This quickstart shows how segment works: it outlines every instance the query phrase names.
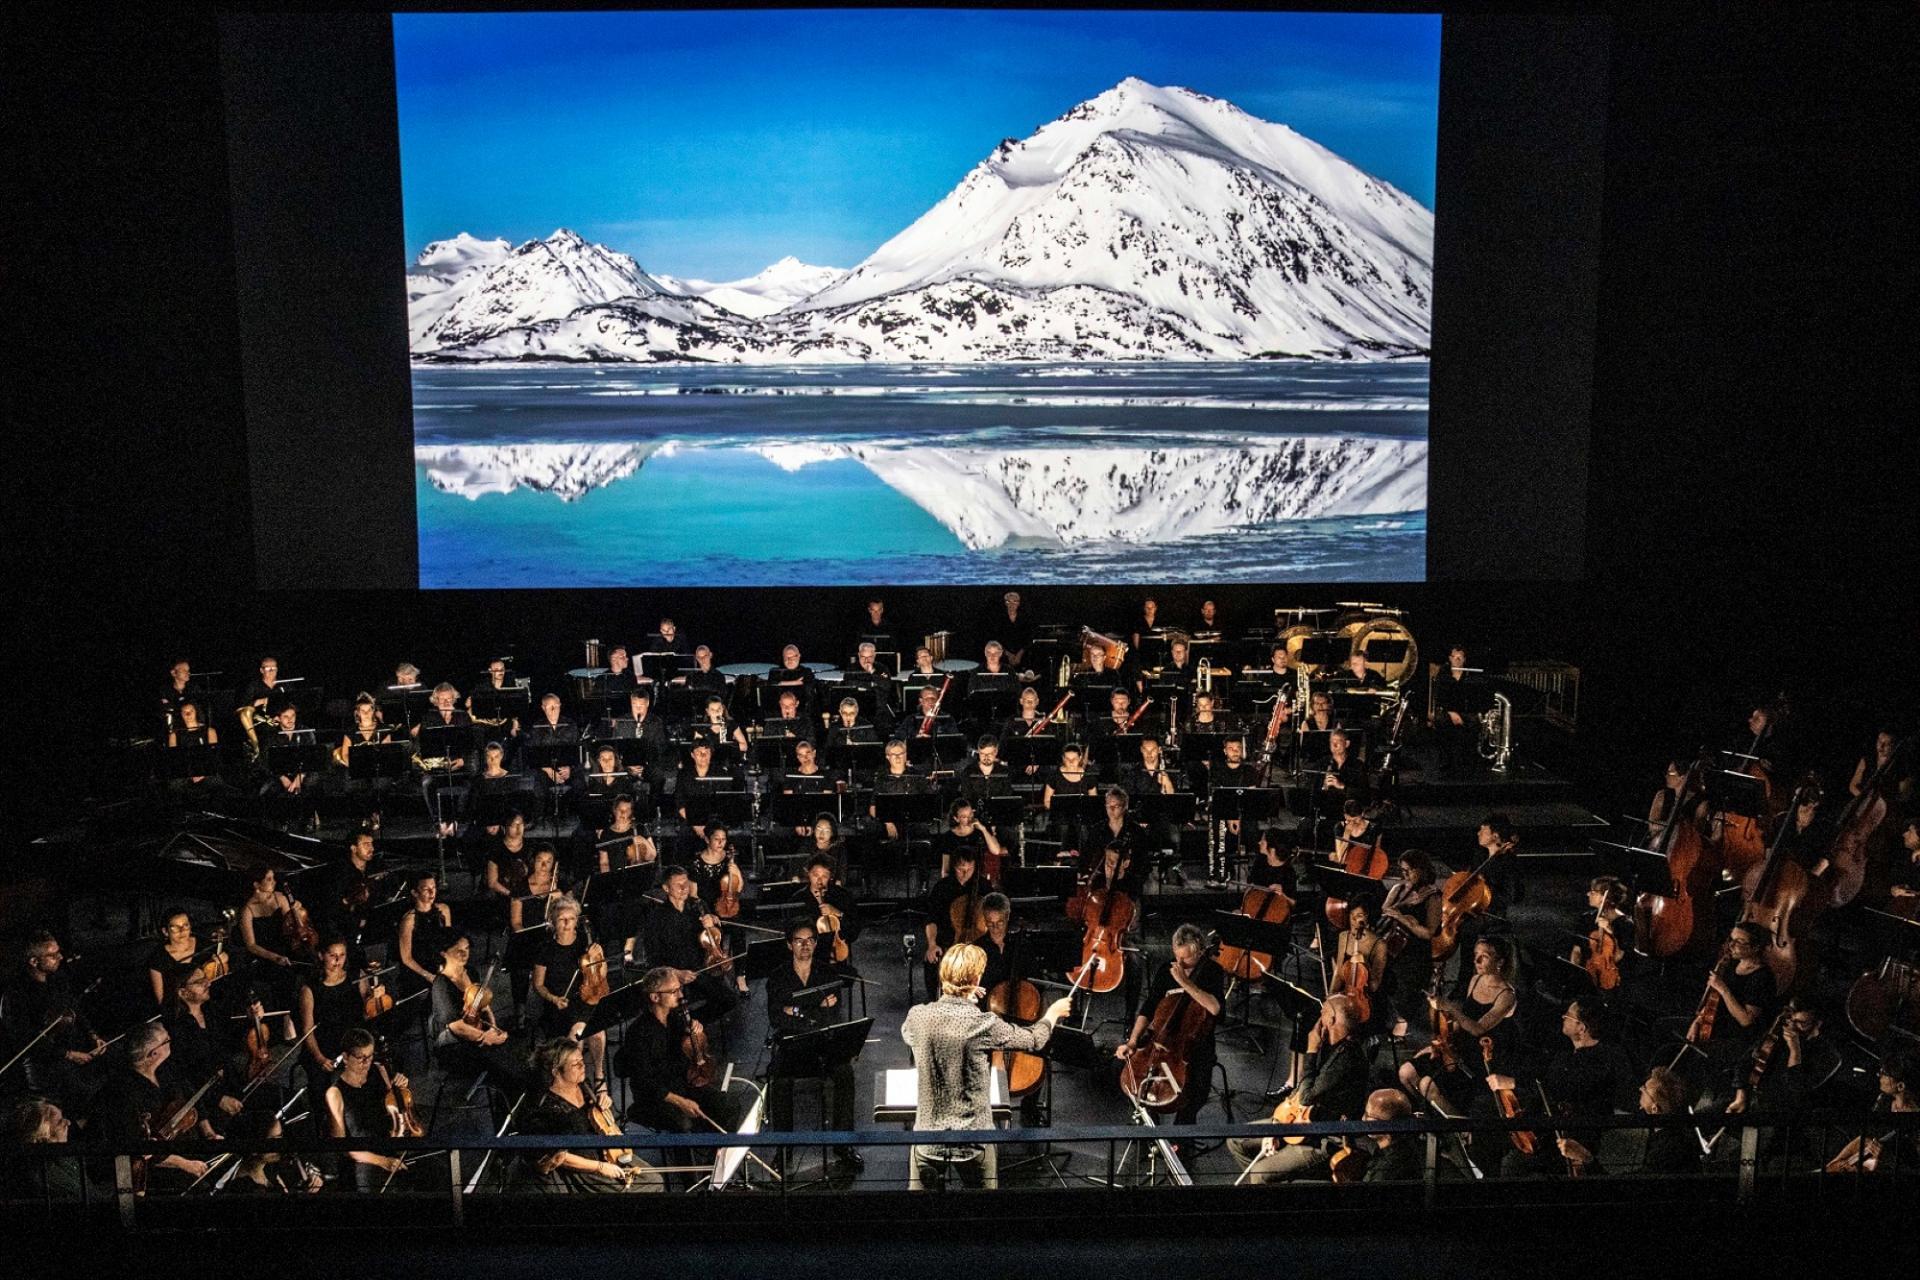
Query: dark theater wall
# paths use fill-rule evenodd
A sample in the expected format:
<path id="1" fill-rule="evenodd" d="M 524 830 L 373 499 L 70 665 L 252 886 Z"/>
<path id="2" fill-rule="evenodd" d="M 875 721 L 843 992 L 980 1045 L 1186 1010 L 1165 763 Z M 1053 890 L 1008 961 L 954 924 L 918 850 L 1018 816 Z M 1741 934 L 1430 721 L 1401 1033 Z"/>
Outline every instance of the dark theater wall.
<path id="1" fill-rule="evenodd" d="M 1453 634 L 1492 642 L 1492 657 L 1564 656 L 1587 669 L 1582 718 L 1595 772 L 1723 719 L 1744 693 L 1789 683 L 1835 733 L 1862 729 L 1857 706 L 1906 700 L 1919 657 L 1913 577 L 1915 377 L 1911 335 L 1915 285 L 1915 11 L 1909 6 L 1721 8 L 1625 6 L 1613 18 L 1585 582 L 1459 582 L 1390 589 L 1430 648 Z M 178 651 L 203 668 L 228 667 L 273 646 L 292 668 L 324 663 L 337 686 L 406 656 L 465 672 L 503 639 L 555 666 L 570 665 L 581 635 L 639 634 L 641 621 L 665 608 L 725 649 L 788 634 L 813 651 L 838 648 L 859 594 L 774 593 L 715 612 L 685 595 L 255 592 L 216 21 L 205 11 L 162 19 L 70 14 L 6 20 L 12 166 L 26 200 L 8 255 L 12 331 L 8 421 L 18 442 L 14 609 L 26 650 L 12 674 L 18 706 L 40 699 L 35 734 L 10 734 L 11 782 L 29 819 L 54 814 L 86 779 L 73 763 Z M 1136 602 L 1067 591 L 1029 594 L 1043 618 L 1119 620 Z M 1356 588 L 1222 593 L 1227 610 L 1378 596 Z M 892 591 L 887 598 L 909 618 L 939 617 L 941 593 Z"/>

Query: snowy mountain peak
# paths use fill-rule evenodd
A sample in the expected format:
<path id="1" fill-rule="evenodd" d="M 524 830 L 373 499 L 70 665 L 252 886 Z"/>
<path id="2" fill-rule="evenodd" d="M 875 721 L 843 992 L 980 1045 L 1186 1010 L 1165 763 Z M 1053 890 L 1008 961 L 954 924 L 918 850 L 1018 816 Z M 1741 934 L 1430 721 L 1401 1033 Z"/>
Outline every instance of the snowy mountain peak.
<path id="1" fill-rule="evenodd" d="M 476 266 L 491 265 L 505 258 L 513 249 L 505 239 L 482 240 L 464 231 L 449 239 L 431 242 L 423 248 L 413 267 L 416 272 L 448 279 Z"/>

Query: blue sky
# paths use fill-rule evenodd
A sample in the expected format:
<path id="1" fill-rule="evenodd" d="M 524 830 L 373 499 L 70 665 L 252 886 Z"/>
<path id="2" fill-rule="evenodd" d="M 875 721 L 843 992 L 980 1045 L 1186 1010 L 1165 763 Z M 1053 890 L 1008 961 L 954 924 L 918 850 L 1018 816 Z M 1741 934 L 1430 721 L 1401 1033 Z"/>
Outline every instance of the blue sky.
<path id="1" fill-rule="evenodd" d="M 462 230 L 519 241 L 565 226 L 633 255 L 648 270 L 719 280 L 745 276 L 788 253 L 811 262 L 849 268 L 935 203 L 1004 137 L 1020 137 L 1129 75 L 1227 98 L 1256 116 L 1285 123 L 1433 206 L 1440 17 L 1397 15 L 884 10 L 394 15 L 407 253 Z"/>

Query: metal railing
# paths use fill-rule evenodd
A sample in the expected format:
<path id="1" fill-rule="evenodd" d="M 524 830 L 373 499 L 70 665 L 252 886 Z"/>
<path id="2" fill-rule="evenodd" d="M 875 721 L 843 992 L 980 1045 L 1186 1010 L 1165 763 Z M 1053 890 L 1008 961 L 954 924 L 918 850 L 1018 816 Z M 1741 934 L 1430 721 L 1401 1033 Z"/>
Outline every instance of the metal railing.
<path id="1" fill-rule="evenodd" d="M 926 1143 L 1031 1148 L 1018 1163 L 1046 1163 L 1051 1182 L 1026 1176 L 1016 1195 L 1130 1193 L 1166 1197 L 1155 1208 L 1177 1213 L 1185 1195 L 1245 1197 L 1247 1206 L 1273 1212 L 1294 1191 L 1303 1210 L 1332 1210 L 1352 1196 L 1367 1204 L 1382 1195 L 1415 1210 L 1527 1202 L 1523 1188 L 1537 1188 L 1540 1203 L 1699 1202 L 1752 1205 L 1774 1186 L 1799 1189 L 1811 1184 L 1823 1195 L 1904 1197 L 1920 1205 L 1920 1163 L 1911 1156 L 1920 1116 L 1854 1113 L 1794 1117 L 1727 1116 L 1714 1153 L 1730 1152 L 1730 1162 L 1682 1176 L 1643 1176 L 1618 1171 L 1598 1177 L 1509 1176 L 1474 1169 L 1462 1141 L 1513 1132 L 1532 1132 L 1552 1151 L 1553 1133 L 1542 1117 L 1396 1120 L 1290 1124 L 1120 1125 L 930 1133 L 887 1131 L 624 1135 L 621 1144 L 658 1159 L 684 1191 L 712 1187 L 717 1154 L 735 1152 L 735 1171 L 721 1180 L 770 1193 L 797 1212 L 835 1192 L 895 1198 L 902 1210 L 936 1192 L 909 1192 L 899 1171 L 799 1181 L 805 1153 L 831 1148 L 852 1146 L 872 1154 Z M 474 1221 L 469 1203 L 482 1204 L 488 1222 L 522 1193 L 511 1186 L 507 1166 L 542 1152 L 590 1150 L 593 1142 L 580 1136 L 482 1135 L 466 1137 L 133 1144 L 122 1147 L 33 1145 L 8 1149 L 16 1184 L 39 1189 L 0 1199 L 17 1221 L 36 1204 L 52 1219 L 75 1211 L 111 1215 L 127 1231 L 221 1222 L 248 1226 L 253 1198 L 221 1197 L 219 1179 L 208 1178 L 184 1194 L 136 1191 L 136 1160 L 166 1154 L 227 1161 L 262 1152 L 342 1161 L 349 1150 L 437 1158 L 392 1188 L 391 1200 L 405 1200 L 410 1221 L 420 1225 L 423 1200 L 445 1204 L 441 1226 L 460 1227 Z M 1240 1170 L 1192 1172 L 1177 1149 L 1241 1138 L 1327 1142 L 1384 1134 L 1422 1146 L 1418 1180 L 1326 1188 L 1240 1185 Z M 1720 1119 L 1632 1116 L 1554 1121 L 1584 1133 L 1685 1129 L 1704 1147 L 1701 1129 Z M 1887 1140 L 1876 1172 L 1821 1173 L 1823 1162 L 1853 1136 Z M 326 1194 L 276 1198 L 276 1217 L 301 1214 L 300 1205 L 366 1201 L 347 1184 Z M 624 1204 L 661 1198 L 583 1196 L 581 1200 Z M 703 1198 L 731 1215 L 742 1201 Z M 988 1213 L 996 1193 L 970 1197 Z M 47 1177 L 61 1161 L 76 1178 Z M 550 1205 L 552 1194 L 530 1189 L 531 1197 Z M 616 1209 L 616 1213 L 645 1216 L 646 1209 Z M 1079 1162 L 1070 1174 L 1052 1164 Z M 797 1176 L 771 1176 L 777 1167 Z"/>

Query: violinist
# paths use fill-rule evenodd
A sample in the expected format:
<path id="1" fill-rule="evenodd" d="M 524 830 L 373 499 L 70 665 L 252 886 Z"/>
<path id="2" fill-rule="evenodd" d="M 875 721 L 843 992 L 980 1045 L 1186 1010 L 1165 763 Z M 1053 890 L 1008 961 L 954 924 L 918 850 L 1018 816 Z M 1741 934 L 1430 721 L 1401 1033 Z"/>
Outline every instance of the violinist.
<path id="1" fill-rule="evenodd" d="M 1441 925 L 1442 901 L 1430 856 L 1423 850 L 1407 849 L 1398 858 L 1399 881 L 1389 889 L 1379 914 L 1382 934 L 1397 932 L 1407 939 L 1396 954 L 1390 955 L 1382 987 L 1388 994 L 1397 1018 L 1404 1021 L 1421 1003 L 1433 977 L 1434 967 L 1431 940 Z"/>
<path id="2" fill-rule="evenodd" d="M 271 867 L 260 867 L 249 876 L 250 892 L 237 913 L 237 923 L 244 952 L 252 959 L 247 978 L 269 991 L 278 1008 L 292 1009 L 297 979 L 294 968 L 303 962 L 295 959 L 291 925 L 299 905 L 294 899 L 278 890 L 276 874 Z M 293 1039 L 291 1018 L 285 1021 L 285 1038 Z"/>
<path id="3" fill-rule="evenodd" d="M 1607 933 L 1613 944 L 1616 966 L 1626 967 L 1630 962 L 1635 940 L 1634 917 L 1623 908 L 1628 899 L 1628 889 L 1624 882 L 1615 876 L 1603 875 L 1590 880 L 1586 893 L 1586 903 L 1591 914 L 1586 938 L 1573 944 L 1567 959 L 1574 965 L 1584 967 L 1590 958 L 1591 940 L 1595 931 Z"/>
<path id="4" fill-rule="evenodd" d="M 816 933 L 829 933 L 837 931 L 849 946 L 857 940 L 863 927 L 853 895 L 837 878 L 835 862 L 829 854 L 817 851 L 804 866 L 805 898 L 815 918 Z"/>
<path id="5" fill-rule="evenodd" d="M 335 762 L 341 770 L 342 785 L 348 793 L 360 795 L 360 820 L 368 829 L 377 831 L 380 826 L 384 799 L 391 786 L 391 779 L 378 777 L 359 781 L 350 776 L 352 753 L 356 748 L 381 745 L 392 741 L 392 730 L 380 723 L 378 703 L 370 693 L 361 693 L 355 700 L 352 710 L 353 724 L 341 736 L 332 753 Z"/>
<path id="6" fill-rule="evenodd" d="M 1311 1120 L 1324 1121 L 1359 1118 L 1369 1097 L 1369 1065 L 1351 999 L 1335 993 L 1323 1002 L 1320 1017 L 1307 1036 L 1305 1074 L 1289 1100 L 1293 1109 L 1308 1108 Z M 1310 1140 L 1296 1144 L 1276 1142 L 1273 1138 L 1234 1138 L 1226 1144 L 1252 1184 L 1260 1184 L 1302 1180 L 1327 1180 L 1330 1176 L 1331 1157 L 1338 1144 L 1330 1140 Z"/>
<path id="7" fill-rule="evenodd" d="M 301 1060 L 311 1085 L 317 1088 L 336 1067 L 348 1032 L 367 1026 L 366 1004 L 369 982 L 349 979 L 349 949 L 344 939 L 335 936 L 323 938 L 319 953 L 319 969 L 304 979 L 299 991 L 297 1010 L 301 1039 Z"/>
<path id="8" fill-rule="evenodd" d="M 809 870 L 815 861 L 824 859 L 830 867 L 833 882 L 845 882 L 849 873 L 849 856 L 847 846 L 841 837 L 839 825 L 831 813 L 822 812 L 816 816 L 808 831 L 808 838 L 802 850 L 808 860 L 795 878 L 800 881 L 809 877 Z"/>
<path id="9" fill-rule="evenodd" d="M 63 968 L 64 957 L 60 944 L 51 933 L 39 929 L 30 935 L 24 947 L 21 965 L 0 1004 L 0 1026 L 9 1056 L 32 1043 L 14 1070 L 23 1073 L 27 1090 L 78 1111 L 99 1087 L 106 1042 L 96 1034 L 80 1008 L 76 994 Z"/>
<path id="10" fill-rule="evenodd" d="M 364 828 L 353 833 L 348 839 L 344 858 L 314 873 L 312 923 L 319 932 L 357 939 L 366 926 L 376 873 L 371 871 L 376 851 L 373 831 Z"/>
<path id="11" fill-rule="evenodd" d="M 616 1065 L 627 1079 L 632 1100 L 628 1117 L 655 1130 L 672 1133 L 715 1130 L 735 1131 L 744 1117 L 746 1108 L 712 1083 L 695 1083 L 698 1072 L 692 1051 L 705 1047 L 705 1028 L 683 1008 L 687 989 L 678 969 L 665 965 L 649 970 L 641 981 L 648 1002 L 627 1029 Z"/>
<path id="12" fill-rule="evenodd" d="M 845 985 L 834 986 L 836 980 L 851 973 L 851 969 L 820 955 L 814 922 L 801 915 L 789 922 L 784 934 L 791 961 L 769 973 L 766 986 L 767 1019 L 774 1038 L 807 1032 L 840 1020 L 840 1006 Z M 855 1128 L 855 1082 L 851 1061 L 839 1064 L 829 1077 L 831 1104 L 827 1127 L 844 1133 Z M 793 1129 L 793 1078 L 779 1076 L 769 1084 L 770 1116 L 774 1130 Z M 856 1167 L 864 1163 L 855 1147 L 835 1147 L 834 1158 L 841 1164 Z"/>
<path id="13" fill-rule="evenodd" d="M 977 822 L 973 803 L 964 796 L 954 802 L 948 812 L 948 830 L 935 837 L 933 846 L 940 859 L 940 873 L 943 878 L 950 874 L 955 856 L 963 849 L 972 852 L 977 867 L 983 868 L 997 864 L 1006 851 L 990 828 Z"/>
<path id="14" fill-rule="evenodd" d="M 605 1079 L 605 1032 L 582 1036 L 593 1011 L 580 997 L 581 960 L 589 945 L 582 928 L 582 911 L 579 903 L 569 896 L 553 898 L 547 914 L 551 928 L 536 953 L 530 977 L 530 992 L 540 1003 L 527 1029 L 537 1041 L 565 1037 L 582 1040 L 590 1058 L 590 1077 L 603 1088 Z"/>
<path id="15" fill-rule="evenodd" d="M 652 887 L 656 871 L 650 870 L 622 876 L 615 874 L 632 867 L 658 868 L 659 860 L 658 846 L 635 824 L 635 800 L 626 794 L 614 797 L 605 827 L 590 829 L 583 823 L 575 834 L 573 854 L 575 872 L 573 879 L 584 896 L 591 896 L 590 922 L 605 938 L 622 938 L 622 954 L 630 959 L 635 949 L 641 917 L 640 898 Z M 597 877 L 612 877 L 597 883 Z"/>
<path id="16" fill-rule="evenodd" d="M 1650 1128 L 1643 1130 L 1638 1159 L 1625 1167 L 1627 1172 L 1655 1176 L 1675 1176 L 1690 1175 L 1699 1172 L 1702 1154 L 1698 1134 L 1687 1128 Z M 1656 1117 L 1682 1114 L 1688 1110 L 1689 1088 L 1679 1073 L 1666 1066 L 1654 1066 L 1639 1087 L 1637 1106 L 1639 1114 Z M 1599 1160 L 1596 1148 L 1570 1135 L 1558 1137 L 1554 1147 L 1570 1168 L 1578 1166 L 1578 1177 L 1610 1172 Z"/>
<path id="17" fill-rule="evenodd" d="M 1176 989 L 1183 991 L 1215 1020 L 1225 1006 L 1226 974 L 1206 952 L 1206 935 L 1194 924 L 1182 923 L 1173 932 L 1169 965 L 1152 968 L 1128 1035 L 1116 1048 L 1115 1057 L 1123 1061 L 1135 1052 L 1162 998 Z M 1216 1059 L 1215 1030 L 1211 1020 L 1204 1031 L 1192 1041 L 1186 1066 L 1189 1080 L 1210 1081 Z M 1192 1124 L 1210 1093 L 1203 1087 L 1187 1090 L 1188 1099 L 1174 1115 L 1175 1123 Z"/>
<path id="18" fill-rule="evenodd" d="M 1810 997 L 1796 995 L 1788 1000 L 1777 1015 L 1773 1027 L 1755 1045 L 1744 1069 L 1736 1068 L 1736 1088 L 1724 1111 L 1730 1115 L 1751 1114 L 1773 1120 L 1792 1121 L 1820 1110 L 1837 1092 L 1844 1061 L 1840 1050 L 1823 1034 L 1824 1018 Z M 1762 1157 L 1772 1160 L 1806 1155 L 1808 1135 L 1805 1125 L 1790 1123 L 1770 1129 L 1763 1137 Z"/>
<path id="19" fill-rule="evenodd" d="M 596 1094 L 590 1086 L 585 1050 L 579 1041 L 563 1036 L 542 1044 L 535 1055 L 535 1069 L 546 1083 L 523 1112 L 519 1133 L 548 1136 L 574 1136 L 594 1140 L 579 1150 L 527 1152 L 515 1172 L 515 1185 L 544 1192 L 577 1193 L 663 1192 L 666 1188 L 664 1177 L 626 1151 L 624 1162 L 608 1158 L 606 1139 L 616 1135 L 605 1132 L 595 1116 Z M 600 1102 L 601 1116 L 611 1121 L 611 1112 Z"/>
<path id="20" fill-rule="evenodd" d="M 715 1018 L 725 1017 L 738 1004 L 739 990 L 732 976 L 712 966 L 708 947 L 702 940 L 703 934 L 712 937 L 721 930 L 721 921 L 696 894 L 694 883 L 685 867 L 668 867 L 661 886 L 662 898 L 644 918 L 643 929 L 646 956 L 657 965 L 672 970 L 677 988 L 684 987 L 702 1003 L 703 1011 Z"/>
<path id="21" fill-rule="evenodd" d="M 1050 1039 L 1054 1026 L 1071 1012 L 1071 997 L 1063 996 L 1053 1002 L 1033 1025 L 1021 1028 L 980 1007 L 986 956 L 978 946 L 960 943 L 942 954 L 938 966 L 939 998 L 910 1008 L 902 1025 L 902 1037 L 912 1052 L 918 1076 L 915 1130 L 921 1132 L 979 1130 L 993 1127 L 990 1088 L 990 1061 L 994 1051 L 1041 1052 Z M 912 1147 L 909 1190 L 942 1189 L 951 1181 L 964 1187 L 997 1188 L 997 1155 L 994 1147 L 965 1144 L 933 1143 Z"/>
<path id="22" fill-rule="evenodd" d="M 1634 1086 L 1634 1070 L 1625 1052 L 1608 1037 L 1609 1021 L 1605 1006 L 1589 998 L 1571 1001 L 1563 1011 L 1559 1029 L 1568 1046 L 1553 1052 L 1539 1070 L 1539 1088 L 1525 1088 L 1515 1076 L 1488 1073 L 1486 1092 L 1476 1098 L 1469 1110 L 1477 1116 L 1501 1115 L 1493 1096 L 1502 1089 L 1515 1095 L 1522 1112 L 1539 1112 L 1542 1088 L 1556 1116 L 1601 1117 L 1625 1108 Z M 1555 1126 L 1553 1131 L 1538 1133 L 1531 1155 L 1515 1148 L 1505 1133 L 1475 1134 L 1474 1145 L 1477 1162 L 1487 1169 L 1498 1164 L 1503 1176 L 1558 1176 L 1569 1172 L 1568 1162 L 1557 1147 L 1560 1137 L 1596 1151 L 1603 1131 L 1589 1128 Z"/>
<path id="23" fill-rule="evenodd" d="M 737 903 L 745 888 L 746 882 L 729 841 L 729 830 L 718 822 L 707 825 L 705 844 L 687 866 L 696 899 L 716 909 L 723 897 L 730 897 Z M 736 975 L 734 979 L 738 990 L 744 995 L 748 987 L 744 975 Z"/>
<path id="24" fill-rule="evenodd" d="M 1732 926 L 1727 938 L 1727 958 L 1733 963 L 1709 970 L 1706 986 L 1719 995 L 1725 1015 L 1735 1024 L 1713 1037 L 1710 1055 L 1721 1068 L 1729 1069 L 1745 1057 L 1747 1049 L 1766 1031 L 1778 999 L 1777 979 L 1765 959 L 1772 940 L 1771 930 L 1756 921 L 1745 921 Z"/>
<path id="25" fill-rule="evenodd" d="M 1452 1035 L 1443 1046 L 1439 1038 L 1399 1065 L 1398 1078 L 1408 1093 L 1437 1105 L 1444 1114 L 1457 1116 L 1465 1113 L 1457 1100 L 1474 1098 L 1488 1073 L 1512 1074 L 1519 1024 L 1512 1019 L 1520 1004 L 1513 980 L 1514 961 L 1508 940 L 1492 936 L 1479 938 L 1472 951 L 1472 972 L 1461 999 L 1433 996 L 1432 1007 L 1452 1024 Z M 1478 1043 L 1483 1036 L 1494 1039 L 1490 1063 Z"/>
<path id="26" fill-rule="evenodd" d="M 171 1036 L 165 1025 L 145 1022 L 127 1033 L 124 1042 L 125 1062 L 111 1073 L 92 1103 L 85 1128 L 88 1141 L 109 1150 L 152 1140 L 184 1099 L 200 1086 L 198 1081 L 182 1097 L 172 1098 L 163 1086 L 160 1073 L 171 1053 Z M 180 1190 L 206 1174 L 209 1166 L 200 1160 L 172 1153 L 154 1157 L 147 1166 L 148 1192 Z M 205 1121 L 199 1121 L 190 1137 L 212 1141 L 215 1135 Z"/>
<path id="27" fill-rule="evenodd" d="M 923 976 L 929 1001 L 938 998 L 940 979 L 939 965 L 945 952 L 955 944 L 954 905 L 964 898 L 981 896 L 987 889 L 977 878 L 979 854 L 975 846 L 963 843 L 953 847 L 949 855 L 947 873 L 931 887 L 925 902 Z"/>
<path id="28" fill-rule="evenodd" d="M 428 1028 L 435 1064 L 449 1074 L 473 1079 L 486 1072 L 511 1095 L 534 1085 L 524 1046 L 496 1024 L 490 1006 L 471 1012 L 470 991 L 478 985 L 469 974 L 467 963 L 471 955 L 471 941 L 465 934 L 454 932 L 448 937 L 431 990 Z"/>
<path id="29" fill-rule="evenodd" d="M 406 1075 L 387 1076 L 384 1067 L 376 1070 L 375 1037 L 365 1029 L 353 1029 L 343 1033 L 340 1066 L 324 1094 L 327 1136 L 337 1139 L 363 1138 L 386 1139 L 395 1136 L 395 1118 L 386 1101 L 392 1087 L 407 1087 Z M 380 1192 L 406 1166 L 403 1157 L 362 1150 L 349 1150 L 340 1171 L 343 1184 L 350 1178 L 356 1191 L 371 1194 Z"/>
<path id="30" fill-rule="evenodd" d="M 557 856 L 551 849 L 541 848 L 534 853 L 529 864 L 523 891 L 508 901 L 508 933 L 503 961 L 516 1008 L 525 1022 L 530 991 L 532 967 L 544 937 L 551 927 L 548 915 L 552 902 L 560 893 Z"/>
<path id="31" fill-rule="evenodd" d="M 406 996 L 433 985 L 439 970 L 439 958 L 455 932 L 449 907 L 438 899 L 438 876 L 428 869 L 412 873 L 409 885 L 410 903 L 399 919 L 393 953 L 399 963 L 397 986 Z"/>
<path id="32" fill-rule="evenodd" d="M 1885 1168 L 1894 1168 L 1910 1177 L 1920 1159 L 1920 1131 L 1908 1131 L 1904 1150 L 1889 1151 L 1894 1135 L 1869 1128 L 1848 1140 L 1824 1168 L 1830 1173 L 1853 1172 L 1875 1173 Z M 1877 1092 L 1872 1109 L 1875 1116 L 1920 1112 L 1920 1055 L 1910 1048 L 1900 1047 L 1888 1051 L 1877 1067 Z"/>
<path id="33" fill-rule="evenodd" d="M 214 1134 L 223 1134 L 230 1119 L 239 1116 L 245 1105 L 236 1090 L 234 1065 L 245 1057 L 232 1028 L 240 1025 L 209 1011 L 212 985 L 204 973 L 195 971 L 176 988 L 162 1022 L 172 1040 L 167 1062 L 160 1075 L 163 1084 L 184 1096 L 190 1095 L 213 1075 L 221 1078 L 203 1097 L 197 1108 Z M 256 1017 L 263 1012 L 257 997 L 249 997 L 249 1006 Z M 237 1077 L 244 1082 L 244 1070 Z"/>
<path id="34" fill-rule="evenodd" d="M 145 966 L 149 989 L 155 1007 L 164 1006 L 180 982 L 197 968 L 201 947 L 193 931 L 191 916 L 185 909 L 171 907 L 163 913 L 162 940 L 147 955 Z"/>

